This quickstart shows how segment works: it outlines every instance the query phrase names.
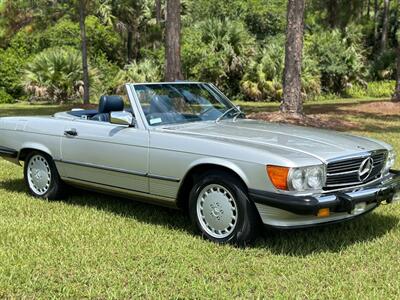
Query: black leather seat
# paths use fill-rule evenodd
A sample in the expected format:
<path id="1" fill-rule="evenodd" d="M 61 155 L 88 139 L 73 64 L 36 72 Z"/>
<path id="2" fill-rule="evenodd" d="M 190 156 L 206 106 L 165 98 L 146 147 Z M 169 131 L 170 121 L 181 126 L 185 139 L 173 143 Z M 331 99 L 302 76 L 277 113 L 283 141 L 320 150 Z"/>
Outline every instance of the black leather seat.
<path id="1" fill-rule="evenodd" d="M 110 112 L 117 111 L 123 111 L 124 109 L 124 103 L 122 98 L 118 96 L 108 96 L 104 95 L 100 97 L 98 112 L 98 113 L 91 118 L 91 120 L 107 122 L 110 122 Z"/>

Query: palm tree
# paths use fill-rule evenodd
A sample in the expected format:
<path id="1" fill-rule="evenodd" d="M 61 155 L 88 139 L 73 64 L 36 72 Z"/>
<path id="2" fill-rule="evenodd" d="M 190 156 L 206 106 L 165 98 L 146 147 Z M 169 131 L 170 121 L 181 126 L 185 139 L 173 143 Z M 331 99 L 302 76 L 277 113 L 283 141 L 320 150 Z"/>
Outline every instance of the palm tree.
<path id="1" fill-rule="evenodd" d="M 74 96 L 74 89 L 78 84 L 82 77 L 82 71 L 81 56 L 79 51 L 73 49 L 51 48 L 38 54 L 34 57 L 33 61 L 28 64 L 25 71 L 23 79 L 23 83 L 26 91 L 30 94 L 37 98 L 49 98 L 56 102 L 66 101 Z"/>

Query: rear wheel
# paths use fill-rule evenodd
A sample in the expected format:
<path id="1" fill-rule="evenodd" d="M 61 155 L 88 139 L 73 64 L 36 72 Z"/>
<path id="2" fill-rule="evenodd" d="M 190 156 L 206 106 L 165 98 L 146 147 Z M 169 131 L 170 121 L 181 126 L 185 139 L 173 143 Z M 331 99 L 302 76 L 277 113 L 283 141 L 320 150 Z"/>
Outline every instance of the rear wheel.
<path id="1" fill-rule="evenodd" d="M 24 178 L 30 194 L 37 197 L 48 199 L 59 199 L 63 195 L 63 191 L 64 185 L 60 178 L 53 160 L 50 156 L 44 153 L 36 151 L 33 151 L 26 156 L 24 167 Z"/>
<path id="2" fill-rule="evenodd" d="M 242 183 L 234 176 L 228 173 L 219 171 L 208 172 L 199 177 L 190 193 L 189 206 L 190 215 L 192 220 L 205 238 L 220 243 L 230 243 L 240 245 L 245 245 L 253 240 L 256 235 L 256 230 L 258 223 L 257 213 L 254 206 L 247 197 L 246 191 Z"/>

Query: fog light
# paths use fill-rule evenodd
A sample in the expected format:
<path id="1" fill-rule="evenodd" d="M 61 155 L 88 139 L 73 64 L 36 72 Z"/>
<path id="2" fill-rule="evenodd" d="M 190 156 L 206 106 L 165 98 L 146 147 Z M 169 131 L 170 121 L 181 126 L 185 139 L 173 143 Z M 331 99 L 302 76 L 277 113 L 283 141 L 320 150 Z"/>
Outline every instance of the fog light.
<path id="1" fill-rule="evenodd" d="M 328 208 L 321 208 L 323 209 L 319 209 L 317 216 L 320 217 L 329 217 L 330 213 L 330 209 Z"/>
<path id="2" fill-rule="evenodd" d="M 393 197 L 392 200 L 393 205 L 395 203 L 399 203 L 400 201 L 400 192 L 396 192 Z"/>
<path id="3" fill-rule="evenodd" d="M 352 214 L 359 214 L 363 213 L 366 209 L 366 202 L 363 202 L 355 204 L 354 211 L 353 209 Z"/>

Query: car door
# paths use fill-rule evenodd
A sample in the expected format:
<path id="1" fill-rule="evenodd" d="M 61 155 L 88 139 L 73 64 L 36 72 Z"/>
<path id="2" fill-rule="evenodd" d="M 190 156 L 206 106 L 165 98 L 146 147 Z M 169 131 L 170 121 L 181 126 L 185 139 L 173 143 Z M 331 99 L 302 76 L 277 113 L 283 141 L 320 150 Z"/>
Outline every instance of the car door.
<path id="1" fill-rule="evenodd" d="M 68 122 L 65 128 L 65 135 L 62 139 L 61 144 L 61 163 L 64 176 L 73 181 L 81 181 L 87 184 L 98 184 L 107 189 L 117 188 L 126 190 L 132 192 L 149 192 L 149 183 L 147 175 L 148 171 L 148 157 L 149 135 L 147 130 L 123 125 L 117 125 L 106 122 L 76 119 Z"/>

